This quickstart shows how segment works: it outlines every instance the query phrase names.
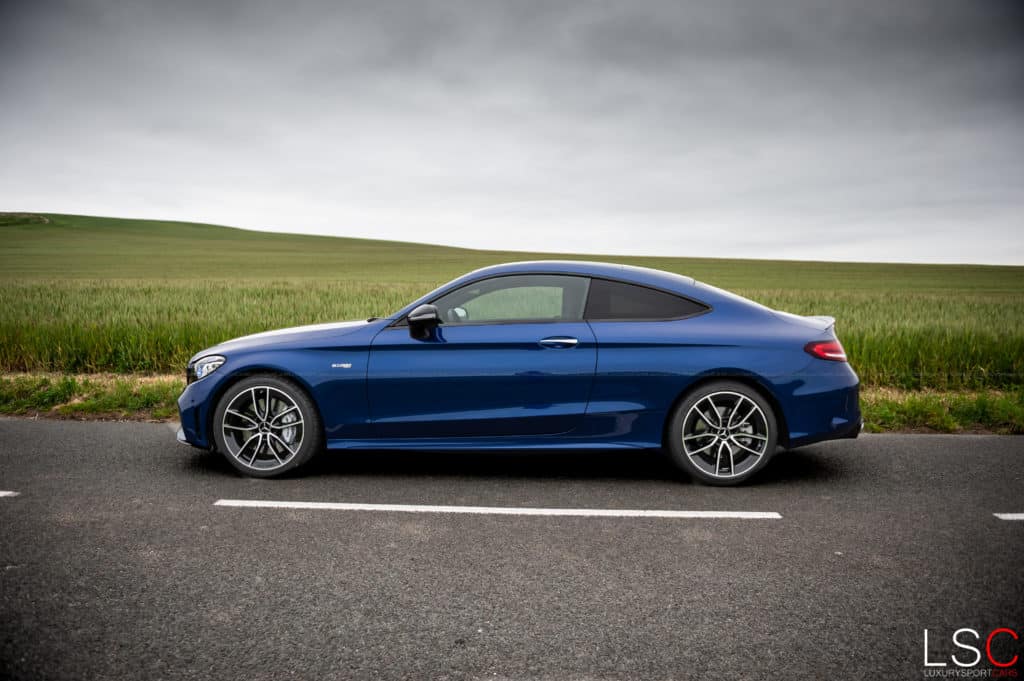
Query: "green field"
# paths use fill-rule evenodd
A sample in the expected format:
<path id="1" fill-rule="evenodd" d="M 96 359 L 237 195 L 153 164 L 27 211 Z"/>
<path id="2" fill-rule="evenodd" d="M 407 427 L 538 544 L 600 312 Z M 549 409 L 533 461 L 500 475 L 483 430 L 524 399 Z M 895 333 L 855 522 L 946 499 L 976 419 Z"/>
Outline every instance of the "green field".
<path id="1" fill-rule="evenodd" d="M 831 314 L 853 364 L 867 385 L 914 389 L 1021 389 L 1024 385 L 1024 267 L 1006 267 L 837 263 L 560 255 L 481 251 L 408 243 L 264 233 L 207 225 L 60 215 L 0 215 L 0 371 L 63 372 L 180 373 L 192 352 L 227 338 L 278 327 L 386 314 L 439 284 L 476 267 L 513 260 L 562 257 L 638 264 L 683 273 L 794 314 Z"/>

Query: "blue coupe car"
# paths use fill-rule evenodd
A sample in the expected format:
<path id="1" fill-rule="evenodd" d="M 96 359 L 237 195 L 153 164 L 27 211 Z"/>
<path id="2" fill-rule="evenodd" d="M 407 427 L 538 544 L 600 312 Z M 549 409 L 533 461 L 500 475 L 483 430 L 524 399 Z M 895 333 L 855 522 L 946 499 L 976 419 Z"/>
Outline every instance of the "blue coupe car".
<path id="1" fill-rule="evenodd" d="M 649 269 L 603 263 L 540 261 L 490 266 L 462 276 L 387 317 L 278 330 L 230 340 L 197 353 L 187 366 L 187 386 L 178 401 L 181 423 L 178 439 L 197 447 L 218 449 L 236 469 L 250 476 L 269 477 L 297 468 L 322 449 L 490 450 L 495 449 L 663 449 L 677 466 L 700 482 L 722 485 L 741 483 L 762 470 L 779 447 L 791 448 L 822 440 L 856 437 L 862 426 L 858 400 L 858 381 L 836 336 L 832 317 L 804 317 L 777 311 L 685 276 Z"/>

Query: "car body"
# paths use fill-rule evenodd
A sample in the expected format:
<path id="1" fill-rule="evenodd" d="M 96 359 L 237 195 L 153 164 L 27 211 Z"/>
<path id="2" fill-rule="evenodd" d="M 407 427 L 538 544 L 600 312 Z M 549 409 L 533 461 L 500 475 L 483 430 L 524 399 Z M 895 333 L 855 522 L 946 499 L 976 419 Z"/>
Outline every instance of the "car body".
<path id="1" fill-rule="evenodd" d="M 496 449 L 645 449 L 665 447 L 674 414 L 703 385 L 726 382 L 733 387 L 696 410 L 695 444 L 721 437 L 707 452 L 744 455 L 725 423 L 724 399 L 735 420 L 745 408 L 728 395 L 737 393 L 756 402 L 766 418 L 749 427 L 743 441 L 791 448 L 822 440 L 856 436 L 861 427 L 857 376 L 845 360 L 830 317 L 803 317 L 780 312 L 684 276 L 646 268 L 592 262 L 540 261 L 494 265 L 460 276 L 385 318 L 283 329 L 230 340 L 197 353 L 189 363 L 189 382 L 178 401 L 181 423 L 180 440 L 201 448 L 218 448 L 217 434 L 256 441 L 232 463 L 240 463 L 265 440 L 256 431 L 262 426 L 274 458 L 287 460 L 291 448 L 269 429 L 283 427 L 270 412 L 292 406 L 288 421 L 307 413 L 304 425 L 319 449 L 491 450 Z M 277 377 L 284 387 L 256 385 L 226 408 L 222 403 L 239 381 L 256 376 Z M 233 422 L 214 423 L 219 404 Z M 707 482 L 739 482 L 737 475 Z M 291 400 L 270 395 L 278 387 Z M 271 460 L 267 474 L 282 469 Z M 206 375 L 196 379 L 196 366 Z"/>

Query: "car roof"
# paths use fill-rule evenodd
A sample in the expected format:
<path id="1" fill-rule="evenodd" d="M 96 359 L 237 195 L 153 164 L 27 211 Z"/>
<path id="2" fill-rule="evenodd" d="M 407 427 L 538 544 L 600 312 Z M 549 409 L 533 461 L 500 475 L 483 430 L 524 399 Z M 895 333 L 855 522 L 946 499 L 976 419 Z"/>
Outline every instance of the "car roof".
<path id="1" fill-rule="evenodd" d="M 681 292 L 693 286 L 696 281 L 691 277 L 649 268 L 629 265 L 589 261 L 553 260 L 536 260 L 507 263 L 481 268 L 461 277 L 465 279 L 476 279 L 482 276 L 490 276 L 506 274 L 545 273 L 575 274 L 623 280 Z"/>

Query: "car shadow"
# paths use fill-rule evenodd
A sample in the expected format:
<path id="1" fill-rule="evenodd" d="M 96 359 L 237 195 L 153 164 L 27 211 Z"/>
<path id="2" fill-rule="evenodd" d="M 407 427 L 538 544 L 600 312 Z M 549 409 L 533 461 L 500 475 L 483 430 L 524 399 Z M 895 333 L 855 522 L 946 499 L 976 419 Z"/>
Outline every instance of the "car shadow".
<path id="1" fill-rule="evenodd" d="M 842 481 L 848 481 L 853 473 L 849 466 L 845 465 L 842 456 L 831 456 L 822 445 L 812 445 L 807 447 L 793 450 L 784 450 L 777 452 L 766 468 L 750 481 L 750 485 L 778 485 L 783 486 L 812 483 L 830 484 Z"/>
<path id="2" fill-rule="evenodd" d="M 416 452 L 396 450 L 331 452 L 317 458 L 309 467 L 308 475 L 381 476 L 432 476 L 510 479 L 578 479 L 685 480 L 657 451 L 637 450 L 620 452 L 584 450 L 576 451 L 499 451 Z"/>
<path id="3" fill-rule="evenodd" d="M 599 450 L 418 452 L 403 450 L 343 450 L 323 452 L 299 470 L 283 475 L 282 479 L 324 478 L 339 477 L 391 478 L 442 477 L 511 480 L 609 480 L 656 481 L 687 484 L 699 484 L 689 476 L 678 470 L 658 450 L 603 451 Z M 798 483 L 835 481 L 846 473 L 835 457 L 823 456 L 816 446 L 805 449 L 778 452 L 766 468 L 747 485 L 789 485 Z M 190 468 L 203 474 L 240 476 L 219 453 L 197 452 L 190 461 Z"/>

